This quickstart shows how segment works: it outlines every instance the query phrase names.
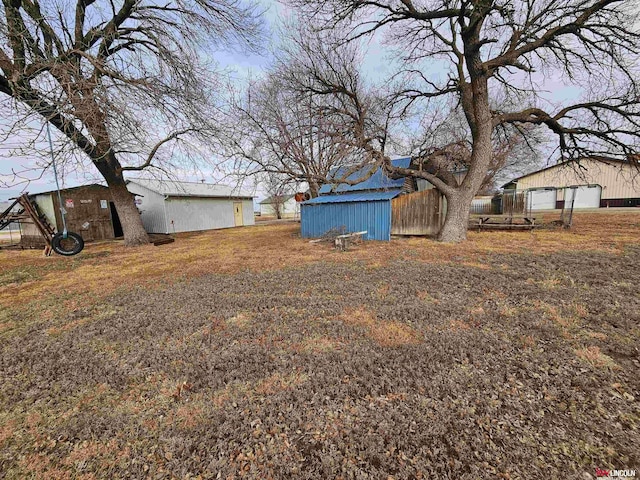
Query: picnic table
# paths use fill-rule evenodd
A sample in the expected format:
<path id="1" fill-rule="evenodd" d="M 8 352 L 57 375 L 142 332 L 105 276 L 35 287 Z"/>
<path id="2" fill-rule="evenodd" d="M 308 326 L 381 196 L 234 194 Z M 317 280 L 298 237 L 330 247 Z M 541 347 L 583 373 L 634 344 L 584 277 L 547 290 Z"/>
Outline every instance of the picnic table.
<path id="1" fill-rule="evenodd" d="M 481 215 L 473 217 L 478 221 L 474 226 L 477 226 L 478 230 L 490 228 L 491 229 L 532 229 L 541 225 L 541 217 L 536 217 L 529 215 L 512 215 L 505 214 L 501 215 Z"/>

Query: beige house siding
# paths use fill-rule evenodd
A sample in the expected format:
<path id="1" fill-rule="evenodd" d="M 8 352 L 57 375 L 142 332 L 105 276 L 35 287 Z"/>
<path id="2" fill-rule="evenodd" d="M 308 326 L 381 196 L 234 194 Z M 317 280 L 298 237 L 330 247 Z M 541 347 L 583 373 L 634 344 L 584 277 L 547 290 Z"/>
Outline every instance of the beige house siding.
<path id="1" fill-rule="evenodd" d="M 640 176 L 638 170 L 630 165 L 619 163 L 605 163 L 594 160 L 582 160 L 580 164 L 581 168 L 574 165 L 560 165 L 541 171 L 533 173 L 517 180 L 517 190 L 523 190 L 533 188 L 550 187 L 561 188 L 569 186 L 593 184 L 600 185 L 602 189 L 601 199 L 640 198 Z M 557 201 L 563 200 L 564 191 L 559 189 Z"/>

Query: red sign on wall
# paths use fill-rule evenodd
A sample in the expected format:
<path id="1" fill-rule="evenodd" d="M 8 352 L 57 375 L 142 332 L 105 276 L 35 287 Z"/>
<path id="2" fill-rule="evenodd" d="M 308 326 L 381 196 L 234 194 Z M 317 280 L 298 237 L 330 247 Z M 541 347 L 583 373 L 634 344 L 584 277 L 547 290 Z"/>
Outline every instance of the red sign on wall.
<path id="1" fill-rule="evenodd" d="M 74 208 L 74 200 L 72 199 L 65 199 L 65 208 Z"/>

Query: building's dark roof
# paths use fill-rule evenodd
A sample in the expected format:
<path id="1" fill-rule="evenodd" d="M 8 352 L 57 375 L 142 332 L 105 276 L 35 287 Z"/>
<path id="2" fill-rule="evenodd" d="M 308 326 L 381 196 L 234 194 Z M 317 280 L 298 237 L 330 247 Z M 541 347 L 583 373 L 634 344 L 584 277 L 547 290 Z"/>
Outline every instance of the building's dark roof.
<path id="1" fill-rule="evenodd" d="M 331 203 L 336 203 L 359 202 L 365 201 L 388 200 L 393 199 L 401 193 L 402 189 L 395 189 L 391 190 L 365 191 L 359 192 L 338 194 L 332 195 L 322 195 L 302 203 L 305 205 L 313 205 Z"/>
<path id="2" fill-rule="evenodd" d="M 65 188 L 61 188 L 60 191 L 63 192 L 75 190 L 79 189 L 84 188 L 96 187 L 100 189 L 108 189 L 108 187 L 104 185 L 94 183 L 92 184 L 82 185 L 78 186 Z M 45 191 L 43 192 L 29 193 L 29 196 L 38 195 L 44 195 L 53 193 L 57 192 L 57 188 L 52 190 Z"/>
<path id="3" fill-rule="evenodd" d="M 341 184 L 336 185 L 332 184 L 326 184 L 322 186 L 319 192 L 320 196 L 328 194 L 346 192 L 370 190 L 394 189 L 403 187 L 405 179 L 401 177 L 397 179 L 393 179 L 387 176 L 379 166 L 374 173 L 367 179 L 355 185 Z M 347 180 L 357 180 L 365 176 L 371 172 L 371 167 L 365 166 L 347 177 Z M 350 167 L 341 167 L 331 172 L 331 178 L 336 179 L 341 179 L 350 169 Z M 392 159 L 392 164 L 397 167 L 408 168 L 411 162 L 411 158 Z"/>
<path id="4" fill-rule="evenodd" d="M 271 204 L 276 203 L 274 199 L 275 199 L 276 196 L 270 196 L 272 197 L 268 197 L 260 202 L 258 202 L 262 205 L 263 204 Z M 279 196 L 280 198 L 279 202 L 285 202 L 296 196 L 292 194 L 290 195 L 285 195 Z"/>

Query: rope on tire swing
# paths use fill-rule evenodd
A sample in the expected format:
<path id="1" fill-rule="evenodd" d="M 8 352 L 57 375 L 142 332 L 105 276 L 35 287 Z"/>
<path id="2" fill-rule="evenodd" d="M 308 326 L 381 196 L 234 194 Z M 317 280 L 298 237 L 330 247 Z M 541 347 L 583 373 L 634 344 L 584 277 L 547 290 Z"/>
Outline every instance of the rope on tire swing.
<path id="1" fill-rule="evenodd" d="M 51 243 L 51 247 L 57 254 L 65 256 L 72 256 L 81 252 L 84 247 L 84 241 L 80 235 L 73 232 L 68 231 L 65 217 L 66 211 L 63 206 L 58 177 L 56 164 L 49 124 L 48 120 L 46 123 L 47 133 L 57 193 L 63 227 L 63 231 L 55 234 L 52 238 Z"/>

